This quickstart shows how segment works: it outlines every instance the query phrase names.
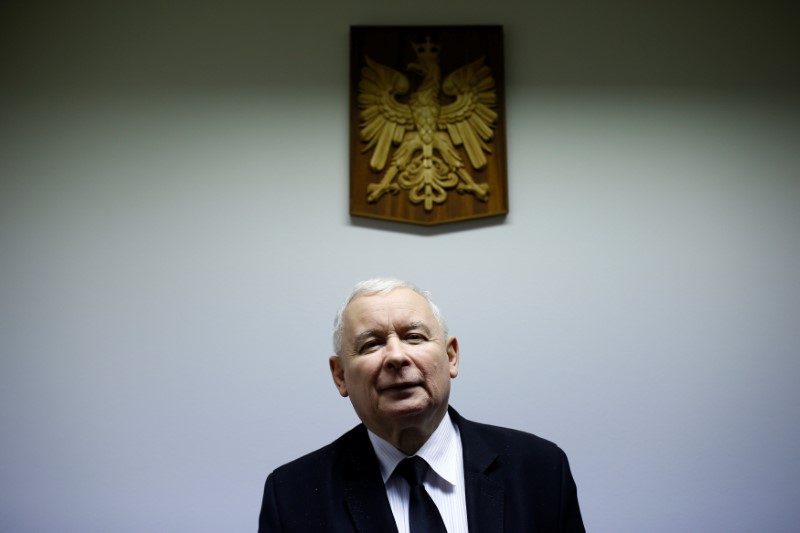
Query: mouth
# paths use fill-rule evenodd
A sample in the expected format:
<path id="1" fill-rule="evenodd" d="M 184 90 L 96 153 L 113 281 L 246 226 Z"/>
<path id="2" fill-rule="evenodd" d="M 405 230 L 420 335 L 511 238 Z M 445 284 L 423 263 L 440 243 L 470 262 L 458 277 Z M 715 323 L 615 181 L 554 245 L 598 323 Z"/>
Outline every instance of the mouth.
<path id="1" fill-rule="evenodd" d="M 381 392 L 398 391 L 402 391 L 411 389 L 419 386 L 421 384 L 414 382 L 407 382 L 403 383 L 392 384 L 381 388 Z"/>

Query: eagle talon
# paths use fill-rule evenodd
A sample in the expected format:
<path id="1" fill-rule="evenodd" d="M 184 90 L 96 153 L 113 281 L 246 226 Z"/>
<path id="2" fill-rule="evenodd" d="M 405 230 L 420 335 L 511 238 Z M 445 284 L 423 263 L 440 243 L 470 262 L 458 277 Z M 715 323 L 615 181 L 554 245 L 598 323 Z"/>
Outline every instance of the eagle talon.
<path id="1" fill-rule="evenodd" d="M 368 195 L 367 196 L 367 200 L 369 203 L 373 203 L 380 199 L 383 195 L 389 192 L 393 194 L 398 194 L 399 190 L 399 186 L 395 184 L 390 184 L 386 185 L 380 184 L 369 184 L 367 188 Z"/>

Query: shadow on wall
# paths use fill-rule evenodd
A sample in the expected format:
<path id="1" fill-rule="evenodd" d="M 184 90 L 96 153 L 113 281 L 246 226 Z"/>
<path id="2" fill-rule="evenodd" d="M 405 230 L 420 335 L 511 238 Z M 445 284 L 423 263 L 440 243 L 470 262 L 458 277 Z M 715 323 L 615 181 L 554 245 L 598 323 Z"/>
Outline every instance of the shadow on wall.
<path id="1" fill-rule="evenodd" d="M 489 8 L 476 0 L 437 3 L 408 1 L 402 11 L 364 1 L 345 6 L 323 2 L 269 3 L 232 3 L 202 2 L 165 4 L 82 2 L 79 8 L 63 3 L 37 4 L 6 2 L 0 7 L 0 59 L 5 71 L 15 74 L 5 78 L 6 90 L 61 90 L 65 88 L 123 88 L 127 90 L 177 89 L 187 91 L 265 90 L 282 87 L 339 88 L 347 85 L 347 45 L 350 24 L 421 24 L 420 9 L 424 9 L 426 24 L 502 24 L 505 29 L 508 85 L 524 83 L 538 86 L 692 88 L 732 91 L 777 90 L 796 93 L 800 86 L 800 33 L 795 30 L 800 11 L 798 2 L 704 2 L 647 4 L 628 0 L 583 4 L 496 2 Z"/>

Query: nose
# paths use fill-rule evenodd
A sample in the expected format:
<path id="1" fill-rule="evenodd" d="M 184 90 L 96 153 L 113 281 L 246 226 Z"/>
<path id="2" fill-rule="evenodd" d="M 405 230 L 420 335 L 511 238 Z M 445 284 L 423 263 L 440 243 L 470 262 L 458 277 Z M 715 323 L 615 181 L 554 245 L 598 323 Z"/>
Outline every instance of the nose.
<path id="1" fill-rule="evenodd" d="M 399 368 L 410 366 L 411 362 L 404 348 L 404 345 L 398 337 L 392 335 L 387 340 L 384 349 L 384 366 L 389 369 L 401 369 Z"/>

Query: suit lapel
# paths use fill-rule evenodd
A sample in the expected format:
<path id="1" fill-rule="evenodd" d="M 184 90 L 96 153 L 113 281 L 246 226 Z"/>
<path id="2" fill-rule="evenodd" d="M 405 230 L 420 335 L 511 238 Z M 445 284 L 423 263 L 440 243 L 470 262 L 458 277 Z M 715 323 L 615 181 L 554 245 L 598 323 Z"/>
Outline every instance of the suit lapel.
<path id="1" fill-rule="evenodd" d="M 344 499 L 356 531 L 363 533 L 384 532 L 396 533 L 397 529 L 381 476 L 377 459 L 363 424 L 354 431 L 343 448 L 340 475 L 344 482 L 343 492 Z M 499 454 L 486 444 L 472 423 L 462 418 L 454 409 L 450 408 L 450 416 L 459 427 L 462 443 L 464 466 L 465 490 L 469 531 L 502 533 L 504 529 L 504 486 L 491 478 L 487 473 Z"/>
<path id="2" fill-rule="evenodd" d="M 353 440 L 345 446 L 342 461 L 342 469 L 341 474 L 344 481 L 344 499 L 356 531 L 364 533 L 381 532 L 398 532 L 380 473 L 379 465 L 365 428 L 361 426 L 353 436 Z"/>
<path id="3" fill-rule="evenodd" d="M 466 500 L 469 530 L 480 532 L 488 531 L 501 533 L 504 529 L 504 486 L 490 478 L 486 473 L 499 455 L 486 444 L 470 422 L 464 419 L 451 407 L 450 412 L 451 417 L 459 427 L 462 442 Z"/>

